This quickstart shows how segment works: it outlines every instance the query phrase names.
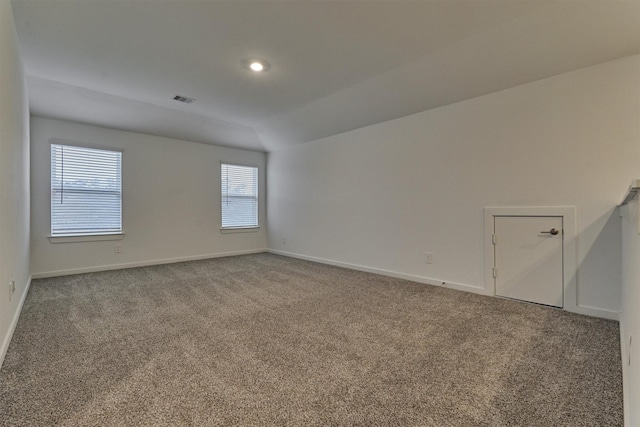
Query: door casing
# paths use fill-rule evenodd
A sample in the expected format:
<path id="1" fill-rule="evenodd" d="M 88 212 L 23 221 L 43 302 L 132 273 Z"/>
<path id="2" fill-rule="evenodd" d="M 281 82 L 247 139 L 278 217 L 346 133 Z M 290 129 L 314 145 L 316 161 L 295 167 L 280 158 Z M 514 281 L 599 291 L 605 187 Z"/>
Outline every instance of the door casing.
<path id="1" fill-rule="evenodd" d="M 484 211 L 484 256 L 485 260 L 484 277 L 485 290 L 487 294 L 495 296 L 495 281 L 493 275 L 493 268 L 495 264 L 492 236 L 494 231 L 494 218 L 502 216 L 558 216 L 563 218 L 564 235 L 563 244 L 563 279 L 564 309 L 570 311 L 576 311 L 577 305 L 576 274 L 577 270 L 576 207 L 486 207 Z"/>

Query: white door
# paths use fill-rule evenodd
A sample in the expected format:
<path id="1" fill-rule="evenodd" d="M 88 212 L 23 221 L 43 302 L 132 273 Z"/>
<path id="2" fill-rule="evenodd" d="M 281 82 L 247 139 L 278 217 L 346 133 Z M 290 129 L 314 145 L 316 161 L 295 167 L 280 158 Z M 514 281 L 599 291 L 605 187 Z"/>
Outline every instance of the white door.
<path id="1" fill-rule="evenodd" d="M 494 271 L 496 295 L 526 301 L 558 307 L 563 307 L 563 218 L 550 216 L 541 217 L 533 216 L 494 216 Z"/>

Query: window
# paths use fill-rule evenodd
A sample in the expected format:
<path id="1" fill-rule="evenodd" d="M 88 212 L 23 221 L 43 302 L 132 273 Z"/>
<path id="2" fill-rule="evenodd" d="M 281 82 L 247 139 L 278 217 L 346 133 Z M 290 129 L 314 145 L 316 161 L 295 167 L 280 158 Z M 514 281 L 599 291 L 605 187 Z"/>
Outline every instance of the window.
<path id="1" fill-rule="evenodd" d="M 121 152 L 65 145 L 51 144 L 51 236 L 59 236 L 121 234 L 122 228 Z"/>
<path id="2" fill-rule="evenodd" d="M 222 228 L 254 228 L 258 227 L 258 168 L 254 167 L 223 164 L 221 166 L 221 180 Z"/>

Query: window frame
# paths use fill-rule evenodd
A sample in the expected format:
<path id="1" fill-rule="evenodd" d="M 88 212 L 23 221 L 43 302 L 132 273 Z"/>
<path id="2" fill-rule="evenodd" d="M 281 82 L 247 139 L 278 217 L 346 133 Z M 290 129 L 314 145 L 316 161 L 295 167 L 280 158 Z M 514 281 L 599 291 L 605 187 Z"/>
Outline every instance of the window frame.
<path id="1" fill-rule="evenodd" d="M 220 198 L 220 230 L 222 234 L 231 233 L 257 232 L 260 228 L 260 166 L 256 164 L 246 163 L 240 163 L 224 161 L 220 161 L 220 167 L 218 176 L 220 180 L 219 190 Z M 224 197 L 222 191 L 222 173 L 224 165 L 229 166 L 243 167 L 255 169 L 256 179 L 256 190 L 255 194 L 256 210 L 256 226 L 223 226 L 222 223 L 223 215 L 222 211 L 223 209 Z"/>
<path id="2" fill-rule="evenodd" d="M 124 237 L 124 200 L 123 175 L 124 149 L 117 147 L 110 147 L 94 145 L 89 143 L 64 140 L 53 138 L 49 140 L 49 234 L 48 238 L 51 243 L 63 243 L 93 241 L 120 240 Z M 82 149 L 107 151 L 120 154 L 119 174 L 120 182 L 120 229 L 117 231 L 101 231 L 97 230 L 83 233 L 54 233 L 53 226 L 53 202 L 52 198 L 53 192 L 53 172 L 52 165 L 53 145 L 70 147 Z"/>

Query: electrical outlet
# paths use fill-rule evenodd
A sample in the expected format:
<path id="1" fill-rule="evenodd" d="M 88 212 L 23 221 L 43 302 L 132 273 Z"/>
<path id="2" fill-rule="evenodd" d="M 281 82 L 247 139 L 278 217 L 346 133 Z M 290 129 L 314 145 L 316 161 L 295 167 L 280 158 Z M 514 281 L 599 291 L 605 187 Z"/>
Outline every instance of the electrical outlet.
<path id="1" fill-rule="evenodd" d="M 117 253 L 122 253 L 122 245 L 120 244 L 116 244 L 114 247 L 114 252 Z"/>
<path id="2" fill-rule="evenodd" d="M 425 255 L 424 262 L 427 264 L 432 264 L 433 262 L 433 254 L 431 253 L 426 252 Z"/>
<path id="3" fill-rule="evenodd" d="M 286 237 L 284 236 L 282 236 L 282 243 L 283 245 L 286 244 Z"/>

